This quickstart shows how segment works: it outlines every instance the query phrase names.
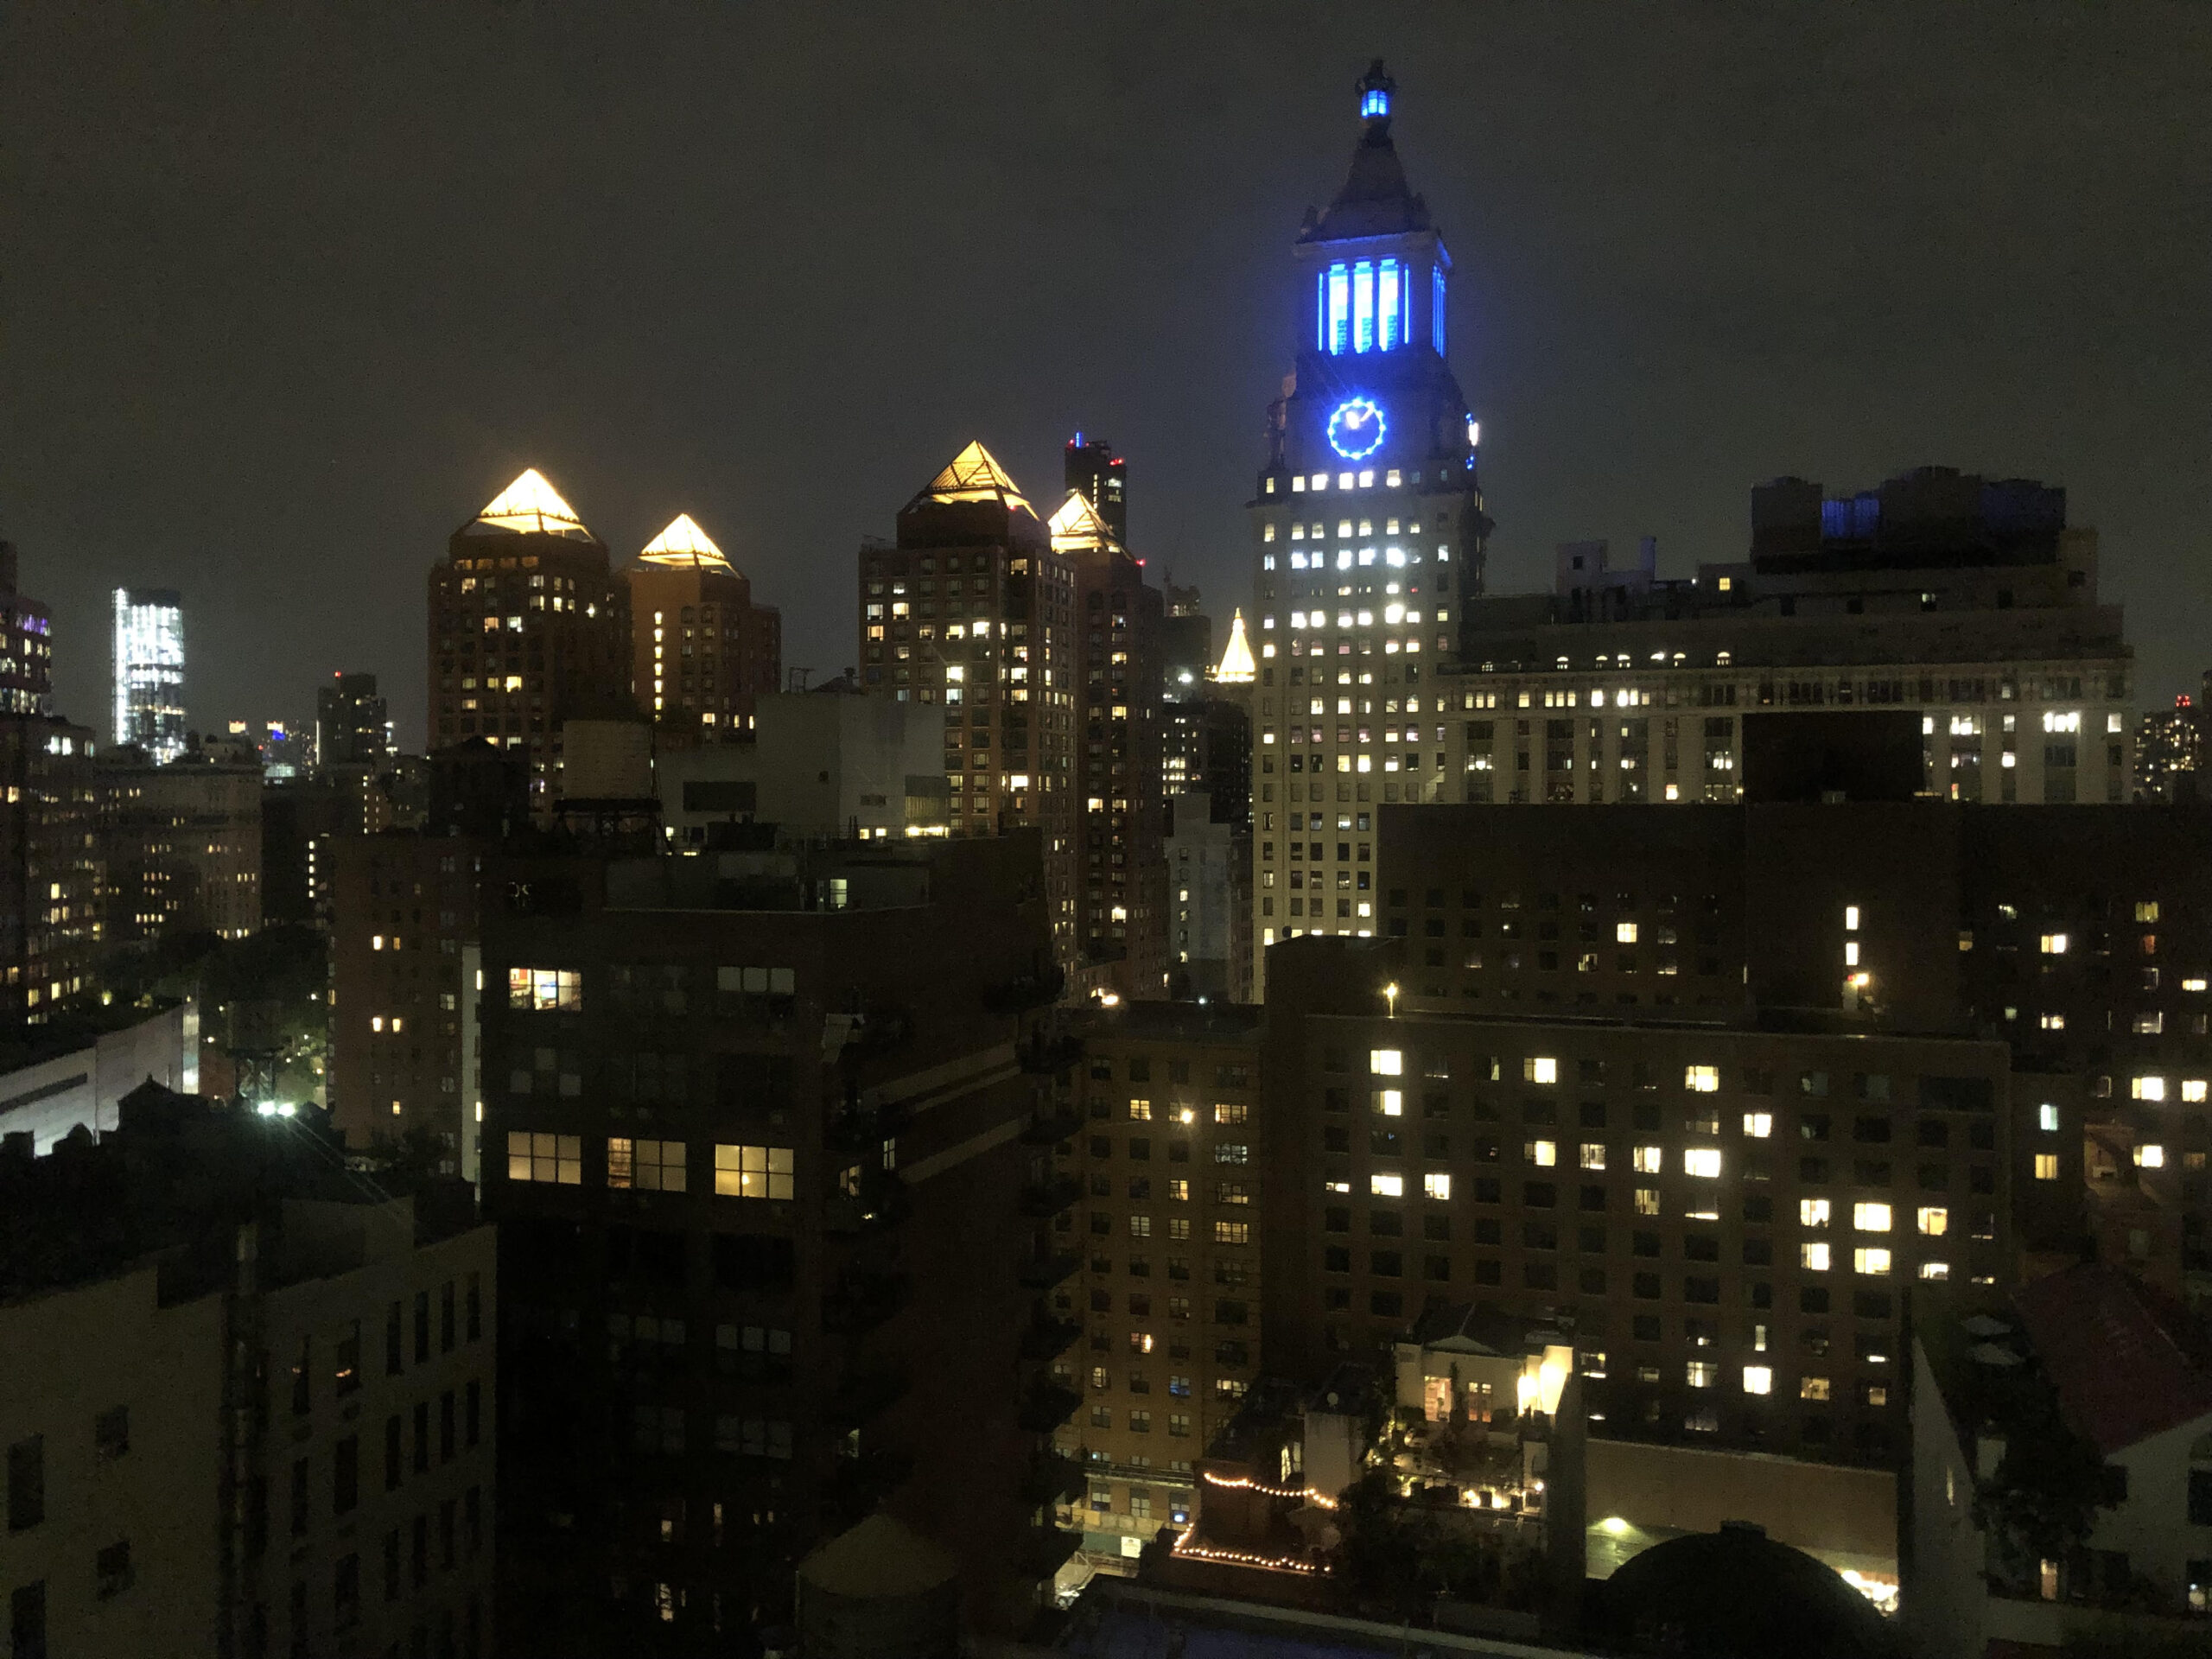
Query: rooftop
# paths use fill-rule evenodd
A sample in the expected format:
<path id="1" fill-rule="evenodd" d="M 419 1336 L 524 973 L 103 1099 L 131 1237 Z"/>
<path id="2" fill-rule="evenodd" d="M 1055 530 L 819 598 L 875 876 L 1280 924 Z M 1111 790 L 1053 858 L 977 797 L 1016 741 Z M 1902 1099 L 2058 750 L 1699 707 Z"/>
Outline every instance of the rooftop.
<path id="1" fill-rule="evenodd" d="M 464 533 L 507 532 L 551 535 L 582 540 L 595 539 L 575 512 L 538 471 L 529 467 L 484 507 L 468 526 L 464 527 Z"/>
<path id="2" fill-rule="evenodd" d="M 912 505 L 925 499 L 942 505 L 993 502 L 1033 517 L 1033 511 L 1015 482 L 980 441 L 971 442 L 931 480 Z"/>
<path id="3" fill-rule="evenodd" d="M 2107 1456 L 2212 1413 L 2212 1337 L 2183 1309 L 2114 1267 L 2086 1263 L 2031 1282 L 2014 1293 L 2015 1306 L 2068 1421 Z"/>
<path id="4" fill-rule="evenodd" d="M 735 572 L 718 546 L 687 513 L 679 513 L 639 554 L 639 563 L 658 566 Z"/>
<path id="5" fill-rule="evenodd" d="M 1255 664 L 1247 638 L 1244 622 L 1240 607 L 1233 614 L 1230 639 L 1213 677 L 1218 684 L 1249 684 L 1256 678 Z"/>
<path id="6" fill-rule="evenodd" d="M 1071 489 L 1065 500 L 1047 522 L 1055 551 L 1068 552 L 1116 546 L 1113 532 L 1081 491 Z"/>

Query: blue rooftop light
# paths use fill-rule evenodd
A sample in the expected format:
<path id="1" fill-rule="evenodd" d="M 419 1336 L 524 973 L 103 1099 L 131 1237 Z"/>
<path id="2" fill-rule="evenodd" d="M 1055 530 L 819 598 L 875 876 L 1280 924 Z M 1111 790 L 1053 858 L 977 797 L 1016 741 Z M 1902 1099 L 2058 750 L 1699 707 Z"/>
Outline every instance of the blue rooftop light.
<path id="1" fill-rule="evenodd" d="M 1388 92 L 1378 87 L 1363 90 L 1360 110 L 1361 116 L 1367 118 L 1387 118 L 1389 113 L 1390 97 Z"/>
<path id="2" fill-rule="evenodd" d="M 1378 58 L 1371 62 L 1368 71 L 1359 82 L 1360 113 L 1363 118 L 1370 121 L 1386 120 L 1389 118 L 1395 84 L 1385 69 L 1382 60 Z"/>

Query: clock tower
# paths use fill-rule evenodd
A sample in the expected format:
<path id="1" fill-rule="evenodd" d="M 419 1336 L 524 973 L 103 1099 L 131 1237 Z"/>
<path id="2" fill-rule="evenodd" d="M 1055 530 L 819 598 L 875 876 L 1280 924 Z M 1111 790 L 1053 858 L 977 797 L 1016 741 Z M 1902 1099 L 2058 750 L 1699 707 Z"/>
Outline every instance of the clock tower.
<path id="1" fill-rule="evenodd" d="M 1249 508 L 1257 568 L 1254 938 L 1261 946 L 1304 931 L 1367 935 L 1376 929 L 1374 815 L 1382 804 L 1446 799 L 1440 664 L 1453 652 L 1463 601 L 1481 590 L 1488 530 L 1478 474 L 1478 430 L 1447 361 L 1451 258 L 1421 198 L 1410 190 L 1391 135 L 1395 84 L 1377 59 L 1357 86 L 1362 130 L 1344 184 L 1324 211 L 1309 210 L 1294 247 L 1300 303 L 1295 369 L 1268 414 L 1269 452 Z"/>

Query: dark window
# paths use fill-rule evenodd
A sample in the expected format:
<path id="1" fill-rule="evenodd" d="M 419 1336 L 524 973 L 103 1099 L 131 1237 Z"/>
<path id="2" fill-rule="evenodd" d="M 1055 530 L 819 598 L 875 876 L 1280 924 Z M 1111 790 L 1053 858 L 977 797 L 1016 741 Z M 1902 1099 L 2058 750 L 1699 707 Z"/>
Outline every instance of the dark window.
<path id="1" fill-rule="evenodd" d="M 130 1448 L 129 1410 L 127 1406 L 118 1406 L 97 1414 L 94 1424 L 96 1455 L 103 1462 L 126 1455 Z"/>
<path id="2" fill-rule="evenodd" d="M 1580 1191 L 1580 1208 L 1586 1211 L 1603 1211 L 1606 1206 L 1606 1188 L 1599 1185 L 1584 1185 Z"/>
<path id="3" fill-rule="evenodd" d="M 2212 1471 L 2192 1469 L 2190 1473 L 2187 1502 L 2188 1522 L 2192 1525 L 2212 1525 Z"/>
<path id="4" fill-rule="evenodd" d="M 1529 1182 L 1524 1184 L 1523 1205 L 1532 1208 L 1554 1208 L 1556 1202 L 1556 1188 L 1554 1184 L 1547 1182 Z"/>
<path id="5" fill-rule="evenodd" d="M 1370 1251 L 1370 1272 L 1375 1275 L 1395 1277 L 1402 1276 L 1402 1254 L 1396 1250 L 1377 1250 Z"/>
<path id="6" fill-rule="evenodd" d="M 1683 1298 L 1688 1303 L 1713 1304 L 1719 1301 L 1719 1281 L 1716 1279 L 1696 1277 L 1684 1279 Z"/>
<path id="7" fill-rule="evenodd" d="M 1827 1114 L 1806 1113 L 1800 1116 L 1800 1130 L 1802 1138 L 1808 1141 L 1825 1141 L 1829 1138 L 1830 1119 Z"/>
<path id="8" fill-rule="evenodd" d="M 1719 1258 L 1719 1240 L 1718 1236 L 1692 1234 L 1683 1236 L 1684 1259 L 1699 1262 L 1718 1262 Z"/>
<path id="9" fill-rule="evenodd" d="M 1602 1254 L 1607 1249 L 1607 1235 L 1605 1228 L 1586 1226 L 1578 1229 L 1578 1247 L 1582 1252 L 1591 1254 Z"/>
<path id="10" fill-rule="evenodd" d="M 387 1491 L 396 1490 L 401 1482 L 403 1462 L 402 1440 L 402 1419 L 396 1414 L 387 1418 L 385 1427 L 385 1488 Z"/>
<path id="11" fill-rule="evenodd" d="M 1892 1314 L 1892 1299 L 1887 1292 L 1861 1291 L 1853 1294 L 1854 1313 L 1857 1318 L 1874 1319 L 1888 1319 Z"/>
<path id="12" fill-rule="evenodd" d="M 1658 1235 L 1651 1232 L 1636 1231 L 1631 1234 L 1631 1253 L 1637 1256 L 1656 1258 L 1661 1253 L 1661 1243 Z"/>
<path id="13" fill-rule="evenodd" d="M 1579 1290 L 1585 1294 L 1603 1295 L 1606 1290 L 1606 1272 L 1601 1268 L 1584 1267 L 1579 1272 Z"/>
<path id="14" fill-rule="evenodd" d="M 1370 1294 L 1370 1313 L 1376 1316 L 1394 1319 L 1403 1317 L 1403 1293 L 1390 1291 L 1376 1291 Z"/>
<path id="15" fill-rule="evenodd" d="M 1948 1146 L 1949 1139 L 1949 1125 L 1941 1119 L 1923 1118 L 1917 1125 L 1917 1144 L 1926 1147 L 1942 1147 Z"/>
<path id="16" fill-rule="evenodd" d="M 1449 1256 L 1435 1255 L 1427 1255 L 1423 1260 L 1423 1276 L 1427 1281 L 1446 1281 L 1451 1277 Z"/>
<path id="17" fill-rule="evenodd" d="M 482 1303 L 480 1274 L 472 1271 L 467 1274 L 466 1294 L 466 1338 L 473 1343 L 481 1338 L 481 1306 Z"/>
<path id="18" fill-rule="evenodd" d="M 1402 1236 L 1402 1215 L 1399 1211 L 1385 1209 L 1376 1209 L 1370 1211 L 1370 1230 L 1371 1236 L 1396 1237 Z"/>
<path id="19" fill-rule="evenodd" d="M 396 1529 L 386 1532 L 383 1541 L 385 1593 L 387 1602 L 398 1599 L 402 1592 L 400 1535 Z"/>
<path id="20" fill-rule="evenodd" d="M 334 1611 L 335 1627 L 341 1630 L 352 1629 L 359 1624 L 360 1616 L 360 1564 L 358 1554 L 349 1554 L 336 1563 L 334 1576 Z"/>
<path id="21" fill-rule="evenodd" d="M 429 1291 L 416 1292 L 414 1300 L 414 1359 L 416 1363 L 426 1363 L 430 1356 L 430 1319 Z"/>
<path id="22" fill-rule="evenodd" d="M 456 1322 L 455 1287 L 453 1281 L 446 1281 L 441 1287 L 439 1313 L 440 1352 L 451 1352 L 456 1344 Z"/>
<path id="23" fill-rule="evenodd" d="M 1882 1116 L 1861 1116 L 1854 1119 L 1853 1140 L 1863 1144 L 1887 1144 L 1892 1136 L 1890 1119 Z"/>
<path id="24" fill-rule="evenodd" d="M 1829 1293 L 1827 1288 L 1820 1287 L 1803 1287 L 1800 1292 L 1800 1311 L 1806 1313 L 1827 1313 L 1830 1304 Z"/>
<path id="25" fill-rule="evenodd" d="M 1348 1207 L 1336 1206 L 1324 1209 L 1324 1231 L 1337 1233 L 1349 1232 L 1351 1226 L 1351 1212 Z"/>
<path id="26" fill-rule="evenodd" d="M 410 1528 L 410 1548 L 411 1578 L 414 1586 L 419 1588 L 428 1582 L 429 1572 L 429 1522 L 427 1514 L 414 1517 Z"/>
<path id="27" fill-rule="evenodd" d="M 413 1466 L 416 1473 L 427 1472 L 430 1465 L 429 1453 L 430 1436 L 430 1408 L 428 1401 L 416 1402 L 414 1410 L 414 1446 Z"/>
<path id="28" fill-rule="evenodd" d="M 1770 1266 L 1773 1258 L 1772 1240 L 1761 1236 L 1747 1236 L 1743 1240 L 1742 1258 L 1745 1265 Z"/>
<path id="29" fill-rule="evenodd" d="M 10 1651 L 15 1659 L 48 1659 L 46 1586 L 42 1580 L 12 1590 L 10 1597 Z"/>
<path id="30" fill-rule="evenodd" d="M 355 1392 L 362 1386 L 361 1361 L 361 1327 L 359 1319 L 349 1322 L 335 1345 L 334 1358 L 334 1392 L 341 1397 Z"/>
<path id="31" fill-rule="evenodd" d="M 308 1459 L 302 1458 L 295 1460 L 292 1465 L 290 1481 L 289 1531 L 293 1537 L 305 1536 L 308 1529 L 310 1473 Z"/>
<path id="32" fill-rule="evenodd" d="M 334 1449 L 333 1483 L 333 1513 L 338 1515 L 346 1514 L 355 1508 L 359 1500 L 359 1436 L 348 1435 L 338 1442 Z"/>
<path id="33" fill-rule="evenodd" d="M 471 1450 L 480 1446 L 481 1431 L 480 1416 L 480 1382 L 472 1378 L 466 1383 L 464 1415 L 465 1443 Z"/>
<path id="34" fill-rule="evenodd" d="M 292 1386 L 291 1411 L 295 1415 L 306 1414 L 311 1408 L 311 1338 L 302 1338 L 292 1368 Z"/>
<path id="35" fill-rule="evenodd" d="M 35 1435 L 10 1445 L 8 1454 L 8 1524 L 10 1532 L 21 1531 L 37 1525 L 45 1518 L 42 1437 Z"/>
<path id="36" fill-rule="evenodd" d="M 387 1375 L 399 1375 L 403 1368 L 403 1304 L 396 1300 L 388 1305 L 385 1328 L 385 1370 Z"/>
<path id="37" fill-rule="evenodd" d="M 1423 1237 L 1433 1242 L 1449 1242 L 1452 1235 L 1451 1218 L 1447 1214 L 1431 1212 L 1423 1215 Z"/>
<path id="38" fill-rule="evenodd" d="M 1634 1296 L 1642 1300 L 1657 1300 L 1661 1294 L 1661 1281 L 1658 1274 L 1641 1273 L 1634 1275 L 1632 1285 Z"/>
<path id="39" fill-rule="evenodd" d="M 97 1596 L 104 1599 L 120 1594 L 130 1587 L 133 1579 L 129 1541 L 119 1541 L 99 1549 L 95 1560 Z"/>
<path id="40" fill-rule="evenodd" d="M 1656 1343 L 1662 1339 L 1662 1321 L 1658 1315 L 1635 1315 L 1632 1321 L 1632 1337 L 1636 1341 Z"/>

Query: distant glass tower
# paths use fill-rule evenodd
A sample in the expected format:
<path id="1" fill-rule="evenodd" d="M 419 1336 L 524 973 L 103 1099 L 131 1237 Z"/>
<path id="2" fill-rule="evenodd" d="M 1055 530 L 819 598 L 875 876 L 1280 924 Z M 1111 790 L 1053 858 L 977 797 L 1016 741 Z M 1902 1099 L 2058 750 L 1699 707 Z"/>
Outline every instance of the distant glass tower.
<path id="1" fill-rule="evenodd" d="M 183 704 L 184 645 L 181 595 L 175 590 L 119 588 L 114 591 L 113 659 L 114 738 L 117 744 L 137 744 L 159 764 L 176 759 L 186 747 L 186 715 Z"/>
<path id="2" fill-rule="evenodd" d="M 315 739 L 315 759 L 320 765 L 363 764 L 375 766 L 388 759 L 391 748 L 386 700 L 379 694 L 375 673 L 334 672 L 332 683 L 319 689 Z"/>

